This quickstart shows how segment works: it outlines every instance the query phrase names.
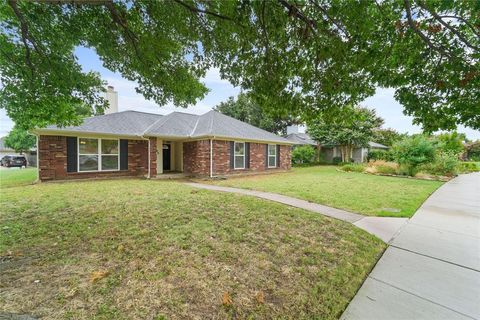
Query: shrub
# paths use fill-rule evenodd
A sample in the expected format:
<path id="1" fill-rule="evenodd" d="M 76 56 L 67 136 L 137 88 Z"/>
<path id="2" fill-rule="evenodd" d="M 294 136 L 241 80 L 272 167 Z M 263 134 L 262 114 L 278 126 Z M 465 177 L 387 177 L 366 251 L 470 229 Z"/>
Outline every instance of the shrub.
<path id="1" fill-rule="evenodd" d="M 435 158 L 435 147 L 432 142 L 422 135 L 415 135 L 417 136 L 408 137 L 397 143 L 393 147 L 393 154 L 396 162 L 397 162 L 403 167 L 402 172 L 406 172 L 413 177 L 418 171 L 418 167 L 425 164 L 433 162 Z"/>
<path id="2" fill-rule="evenodd" d="M 435 175 L 451 176 L 457 174 L 459 164 L 458 155 L 456 152 L 445 152 L 441 151 L 436 154 L 434 162 L 426 164 L 421 167 L 422 170 L 428 173 Z"/>
<path id="3" fill-rule="evenodd" d="M 376 167 L 376 171 L 379 173 L 386 174 L 392 174 L 392 175 L 397 173 L 397 169 L 391 167 L 389 166 L 381 165 Z"/>
<path id="4" fill-rule="evenodd" d="M 342 166 L 342 170 L 348 172 L 363 172 L 365 169 L 365 165 L 361 164 L 347 163 L 349 164 L 345 164 Z"/>
<path id="5" fill-rule="evenodd" d="M 371 161 L 367 164 L 369 168 L 370 169 L 366 172 L 373 173 L 392 174 L 396 174 L 398 169 L 398 164 L 394 162 L 390 162 L 383 160 L 378 160 L 374 161 Z"/>
<path id="6" fill-rule="evenodd" d="M 460 162 L 458 166 L 458 171 L 461 173 L 477 172 L 480 171 L 480 165 L 474 162 Z"/>
<path id="7" fill-rule="evenodd" d="M 305 146 L 299 146 L 294 148 L 292 152 L 292 160 L 294 164 L 310 164 L 314 162 L 315 158 L 315 154 L 316 152 L 313 146 L 307 145 L 303 145 Z"/>
<path id="8" fill-rule="evenodd" d="M 337 165 L 342 163 L 342 158 L 340 157 L 333 157 L 332 162 L 333 164 Z"/>
<path id="9" fill-rule="evenodd" d="M 387 150 L 375 149 L 370 149 L 367 156 L 367 160 L 369 161 L 374 160 L 372 161 L 379 160 L 392 161 L 394 160 L 393 156 L 391 152 Z"/>
<path id="10" fill-rule="evenodd" d="M 465 134 L 460 134 L 456 132 L 448 132 L 437 135 L 434 139 L 434 141 L 437 145 L 437 148 L 441 151 L 455 154 L 460 155 L 464 151 L 464 147 L 463 142 L 465 139 Z"/>

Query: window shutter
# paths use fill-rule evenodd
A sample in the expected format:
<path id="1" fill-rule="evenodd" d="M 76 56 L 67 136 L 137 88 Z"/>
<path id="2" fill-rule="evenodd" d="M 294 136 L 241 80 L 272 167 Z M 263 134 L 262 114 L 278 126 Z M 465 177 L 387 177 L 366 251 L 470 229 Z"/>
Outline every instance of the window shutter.
<path id="1" fill-rule="evenodd" d="M 230 169 L 234 169 L 234 151 L 235 153 L 234 146 L 234 141 L 230 141 Z"/>
<path id="2" fill-rule="evenodd" d="M 78 159 L 77 154 L 78 154 L 77 143 L 77 137 L 67 137 L 67 172 L 77 172 L 77 163 Z"/>
<path id="3" fill-rule="evenodd" d="M 128 170 L 128 140 L 124 139 L 121 139 L 120 142 L 120 170 Z"/>
<path id="4" fill-rule="evenodd" d="M 268 144 L 266 144 L 265 147 L 265 168 L 268 168 Z"/>
<path id="5" fill-rule="evenodd" d="M 245 145 L 245 168 L 250 168 L 250 143 L 246 142 Z"/>
<path id="6" fill-rule="evenodd" d="M 276 161 L 277 167 L 280 167 L 280 145 L 278 145 L 276 146 L 277 150 Z"/>

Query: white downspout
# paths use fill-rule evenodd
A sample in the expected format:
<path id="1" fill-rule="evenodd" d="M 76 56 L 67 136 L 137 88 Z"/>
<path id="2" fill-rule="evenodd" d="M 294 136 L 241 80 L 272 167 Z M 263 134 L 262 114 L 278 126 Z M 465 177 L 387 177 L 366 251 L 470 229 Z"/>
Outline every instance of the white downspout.
<path id="1" fill-rule="evenodd" d="M 36 156 L 37 174 L 37 178 L 36 182 L 39 182 L 40 180 L 40 172 L 39 155 L 39 136 L 36 134 L 35 133 L 36 139 Z"/>
<path id="2" fill-rule="evenodd" d="M 210 178 L 213 178 L 213 142 L 211 138 L 210 141 Z"/>
<path id="3" fill-rule="evenodd" d="M 148 173 L 147 178 L 150 179 L 151 177 L 151 158 L 150 160 L 151 156 L 151 141 L 152 140 L 148 139 Z"/>

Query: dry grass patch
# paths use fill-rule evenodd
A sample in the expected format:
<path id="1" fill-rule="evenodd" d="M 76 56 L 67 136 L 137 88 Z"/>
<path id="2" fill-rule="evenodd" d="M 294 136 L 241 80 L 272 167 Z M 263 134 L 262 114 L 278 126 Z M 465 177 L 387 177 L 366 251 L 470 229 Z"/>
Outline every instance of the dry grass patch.
<path id="1" fill-rule="evenodd" d="M 342 312 L 384 249 L 381 241 L 349 224 L 278 204 L 243 196 L 194 190 L 177 182 L 134 180 L 117 180 L 40 185 L 3 189 L 0 204 L 0 305 L 2 311 L 40 316 L 49 319 L 149 319 L 302 318 L 337 319 Z"/>

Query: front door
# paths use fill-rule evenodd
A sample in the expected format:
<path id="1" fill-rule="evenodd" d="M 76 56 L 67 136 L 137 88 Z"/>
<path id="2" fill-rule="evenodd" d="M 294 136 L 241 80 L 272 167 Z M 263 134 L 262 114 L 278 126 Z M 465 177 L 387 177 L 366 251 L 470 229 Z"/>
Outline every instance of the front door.
<path id="1" fill-rule="evenodd" d="M 163 161 L 163 171 L 167 171 L 171 170 L 171 145 L 169 144 L 163 144 L 163 151 L 162 155 Z"/>

